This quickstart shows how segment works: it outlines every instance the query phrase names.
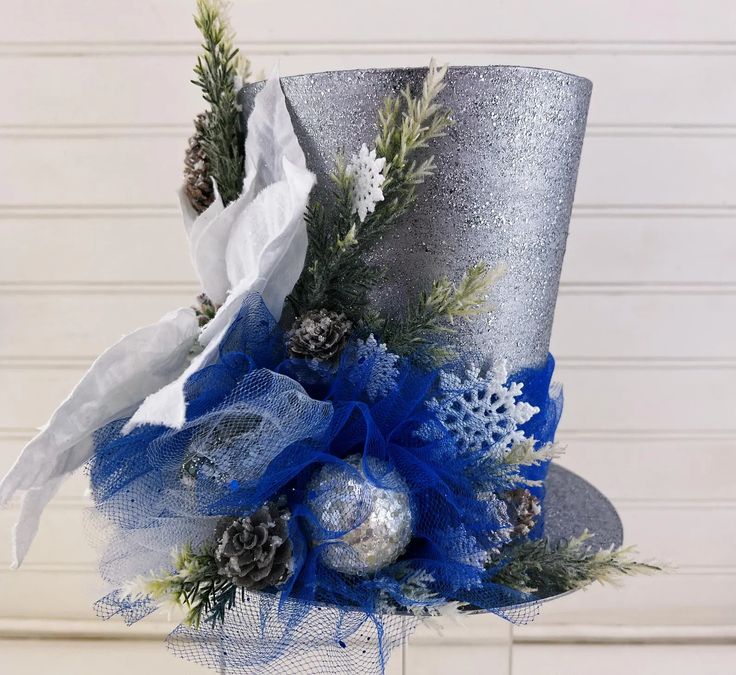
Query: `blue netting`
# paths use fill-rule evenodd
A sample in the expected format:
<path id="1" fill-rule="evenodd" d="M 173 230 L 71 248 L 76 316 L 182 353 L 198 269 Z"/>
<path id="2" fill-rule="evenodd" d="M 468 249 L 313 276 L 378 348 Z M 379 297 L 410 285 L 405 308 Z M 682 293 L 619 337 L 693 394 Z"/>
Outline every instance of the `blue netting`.
<path id="1" fill-rule="evenodd" d="M 513 477 L 499 468 L 499 437 L 490 433 L 459 452 L 456 438 L 427 403 L 440 394 L 438 372 L 424 372 L 388 353 L 373 339 L 351 341 L 336 368 L 286 358 L 284 335 L 257 295 L 250 295 L 222 341 L 217 362 L 192 376 L 186 384 L 187 422 L 180 430 L 148 425 L 122 436 L 123 419 L 109 425 L 96 434 L 96 452 L 89 466 L 95 506 L 109 530 L 101 561 L 101 575 L 117 590 L 136 577 L 171 568 L 171 551 L 189 543 L 196 549 L 210 541 L 220 517 L 249 515 L 269 499 L 286 498 L 291 515 L 289 530 L 294 552 L 294 572 L 279 592 L 249 593 L 228 613 L 224 626 L 181 627 L 169 638 L 172 649 L 192 660 L 233 673 L 382 672 L 387 655 L 414 627 L 413 615 L 431 612 L 432 606 L 449 602 L 466 609 L 490 611 L 515 621 L 528 621 L 536 611 L 534 598 L 493 583 L 493 561 L 511 538 L 505 503 L 496 497 L 514 486 Z M 397 475 L 411 507 L 412 540 L 400 557 L 373 574 L 343 574 L 335 560 L 356 554 L 337 539 L 366 520 L 367 499 L 353 493 L 341 497 L 341 485 L 333 481 L 315 487 L 314 476 L 325 465 L 335 465 L 379 488 L 394 489 Z M 549 395 L 553 363 L 551 357 L 545 369 L 523 373 L 523 398 L 541 411 L 519 429 L 543 442 L 552 440 L 560 411 L 560 399 Z M 131 623 L 149 612 L 150 603 L 133 599 L 116 590 L 97 604 L 102 616 L 120 614 Z M 313 507 L 320 502 L 320 489 L 337 502 L 351 524 L 342 531 L 327 528 Z M 344 460 L 357 456 L 362 459 L 358 467 Z M 452 395 L 464 396 L 462 385 Z"/>

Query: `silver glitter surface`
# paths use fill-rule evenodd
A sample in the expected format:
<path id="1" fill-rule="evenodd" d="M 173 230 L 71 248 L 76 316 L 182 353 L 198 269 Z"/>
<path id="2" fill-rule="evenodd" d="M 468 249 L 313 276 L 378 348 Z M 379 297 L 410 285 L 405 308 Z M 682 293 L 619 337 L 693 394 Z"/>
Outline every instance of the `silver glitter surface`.
<path id="1" fill-rule="evenodd" d="M 321 528 L 327 532 L 346 533 L 335 539 L 319 539 L 313 543 L 336 542 L 324 549 L 323 562 L 337 571 L 352 575 L 369 575 L 392 563 L 403 553 L 411 538 L 413 522 L 407 486 L 399 474 L 374 458 L 368 460 L 369 473 L 380 479 L 380 487 L 365 477 L 361 455 L 352 455 L 345 460 L 348 465 L 328 464 L 321 468 L 310 481 L 308 505 L 314 514 Z"/>
<path id="2" fill-rule="evenodd" d="M 401 313 L 410 299 L 442 274 L 457 281 L 470 265 L 482 259 L 492 265 L 503 262 L 508 270 L 489 296 L 493 311 L 465 324 L 458 337 L 458 347 L 466 359 L 482 365 L 498 357 L 506 358 L 511 370 L 544 364 L 548 347 L 591 90 L 589 80 L 561 72 L 513 66 L 451 67 L 439 101 L 452 109 L 455 123 L 448 135 L 431 143 L 439 170 L 420 190 L 417 206 L 379 245 L 374 256 L 388 268 L 388 280 L 374 297 L 381 308 L 390 313 Z M 376 135 L 376 115 L 384 96 L 394 94 L 407 84 L 418 93 L 426 69 L 335 71 L 281 79 L 297 134 L 307 157 L 307 165 L 319 176 L 314 198 L 328 200 L 329 178 L 337 151 L 356 152 L 364 141 L 370 146 Z M 242 99 L 245 116 L 252 110 L 254 97 L 263 85 L 258 83 L 243 88 Z"/>
<path id="3" fill-rule="evenodd" d="M 613 505 L 602 493 L 589 483 L 574 473 L 553 463 L 550 469 L 545 485 L 546 494 L 544 502 L 545 536 L 554 544 L 561 540 L 579 536 L 586 528 L 594 535 L 589 544 L 595 548 L 619 547 L 623 542 L 623 528 L 622 523 Z"/>

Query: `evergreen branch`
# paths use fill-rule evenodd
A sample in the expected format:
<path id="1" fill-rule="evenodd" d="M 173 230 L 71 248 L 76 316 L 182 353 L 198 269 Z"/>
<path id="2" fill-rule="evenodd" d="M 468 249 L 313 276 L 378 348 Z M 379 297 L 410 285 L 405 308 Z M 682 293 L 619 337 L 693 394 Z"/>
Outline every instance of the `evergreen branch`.
<path id="1" fill-rule="evenodd" d="M 391 351 L 402 356 L 420 354 L 431 363 L 436 364 L 453 358 L 455 352 L 449 347 L 435 344 L 443 334 L 451 333 L 454 320 L 458 317 L 467 318 L 487 311 L 486 296 L 490 287 L 504 271 L 502 267 L 490 269 L 483 261 L 472 266 L 457 285 L 452 284 L 446 276 L 434 281 L 430 291 L 421 293 L 416 304 L 408 307 L 405 317 L 401 320 L 387 321 L 383 327 L 382 336 Z"/>
<path id="2" fill-rule="evenodd" d="M 362 228 L 370 246 L 376 241 L 403 215 L 409 210 L 416 200 L 416 187 L 433 174 L 436 168 L 433 156 L 418 162 L 415 156 L 430 145 L 430 141 L 444 135 L 451 122 L 451 112 L 436 102 L 436 98 L 443 89 L 448 66 L 437 67 L 432 59 L 422 86 L 422 94 L 416 99 L 408 86 L 401 92 L 400 96 L 385 98 L 383 107 L 379 112 L 379 132 L 375 141 L 377 154 L 387 160 L 383 172 L 385 179 L 383 186 L 384 200 L 377 205 L 375 211 L 366 218 Z"/>
<path id="3" fill-rule="evenodd" d="M 309 238 L 309 250 L 304 272 L 288 301 L 297 315 L 312 309 L 327 309 L 342 312 L 356 325 L 365 324 L 368 314 L 368 293 L 383 276 L 382 271 L 366 261 L 366 254 L 413 204 L 416 198 L 416 187 L 435 171 L 433 158 L 417 161 L 415 155 L 428 146 L 431 140 L 443 134 L 450 123 L 450 113 L 434 101 L 442 89 L 447 67 L 437 68 L 432 61 L 418 98 L 407 88 L 398 96 L 386 98 L 378 116 L 379 132 L 376 141 L 377 154 L 385 158 L 383 191 L 384 199 L 376 204 L 375 210 L 361 223 L 353 212 L 352 185 L 343 156 L 338 156 L 333 177 L 334 206 L 328 213 L 321 204 L 312 204 L 307 215 Z"/>
<path id="4" fill-rule="evenodd" d="M 419 164 L 410 159 L 414 153 L 429 146 L 429 141 L 443 135 L 450 124 L 450 112 L 436 103 L 436 98 L 443 89 L 447 66 L 437 67 L 433 59 L 422 85 L 422 95 L 415 99 L 408 86 L 402 91 L 401 96 L 385 99 L 383 108 L 379 113 L 379 133 L 375 141 L 378 154 L 387 160 L 384 172 L 386 179 L 383 188 L 390 188 L 394 182 L 400 187 L 403 182 L 414 186 L 435 169 L 431 158 Z"/>
<path id="5" fill-rule="evenodd" d="M 528 540 L 511 549 L 508 559 L 492 581 L 522 592 L 539 593 L 546 596 L 583 588 L 594 581 L 616 585 L 620 577 L 644 574 L 654 574 L 666 570 L 663 565 L 651 562 L 638 562 L 630 557 L 634 548 L 611 548 L 594 551 L 585 543 L 593 536 L 586 530 L 581 535 L 561 542 L 552 548 L 546 540 Z"/>
<path id="6" fill-rule="evenodd" d="M 168 601 L 187 610 L 185 623 L 195 628 L 199 628 L 203 620 L 214 626 L 225 621 L 225 612 L 233 607 L 238 597 L 238 588 L 228 579 L 220 575 L 211 548 L 204 549 L 201 553 L 194 553 L 192 546 L 188 544 L 175 554 L 174 563 L 175 572 L 158 577 L 143 579 L 140 585 L 142 592 L 156 601 Z"/>
<path id="7" fill-rule="evenodd" d="M 249 63 L 240 56 L 238 49 L 233 46 L 233 34 L 227 17 L 225 4 L 220 0 L 197 0 L 197 11 L 194 20 L 203 37 L 202 50 L 194 69 L 195 79 L 191 81 L 202 90 L 203 97 L 209 108 L 204 115 L 201 145 L 206 157 L 210 177 L 214 179 L 225 204 L 235 200 L 241 191 L 244 177 L 244 138 L 236 87 L 249 75 Z"/>
<path id="8" fill-rule="evenodd" d="M 536 443 L 535 438 L 526 438 L 521 441 L 514 444 L 503 458 L 504 464 L 511 465 L 519 467 L 524 466 L 536 466 L 546 461 L 550 461 L 559 457 L 564 453 L 564 448 L 558 444 L 553 442 L 545 444 L 539 448 L 535 447 Z"/>

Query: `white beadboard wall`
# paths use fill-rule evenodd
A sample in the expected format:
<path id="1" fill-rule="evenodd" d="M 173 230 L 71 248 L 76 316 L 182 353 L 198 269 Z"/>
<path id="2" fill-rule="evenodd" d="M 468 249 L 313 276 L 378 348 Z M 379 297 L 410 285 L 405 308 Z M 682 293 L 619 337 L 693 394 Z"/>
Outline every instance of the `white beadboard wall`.
<path id="1" fill-rule="evenodd" d="M 243 51 L 263 73 L 278 64 L 282 74 L 372 66 L 425 65 L 431 56 L 455 64 L 510 63 L 564 69 L 593 79 L 594 91 L 553 338 L 567 401 L 560 436 L 569 447 L 562 463 L 588 478 L 612 497 L 624 520 L 627 542 L 638 544 L 642 556 L 668 560 L 678 567 L 671 575 L 629 581 L 622 590 L 597 588 L 551 603 L 532 626 L 514 630 L 514 652 L 500 659 L 499 673 L 588 673 L 595 663 L 599 672 L 691 673 L 710 669 L 736 673 L 736 225 L 736 5 L 728 0 L 601 0 L 459 0 L 450 4 L 426 0 L 347 2 L 280 0 L 235 0 L 233 19 Z M 198 45 L 189 3 L 182 0 L 26 0 L 4 4 L 0 33 L 0 375 L 0 474 L 98 353 L 125 332 L 191 300 L 197 290 L 174 200 L 191 119 L 202 107 L 189 76 Z M 119 652 L 143 670 L 187 673 L 143 639 L 163 632 L 163 623 L 133 634 L 140 641 L 122 641 L 123 629 L 94 622 L 90 604 L 95 596 L 94 556 L 83 535 L 84 479 L 72 479 L 48 510 L 37 544 L 21 572 L 8 572 L 9 547 L 0 545 L 0 661 L 16 664 L 8 673 L 36 673 L 54 662 L 58 673 L 94 673 L 97 660 Z M 440 647 L 421 635 L 392 673 L 482 672 L 504 628 L 489 620 L 470 631 L 450 632 Z M 0 511 L 0 536 L 7 537 L 16 512 Z M 30 638 L 54 640 L 25 660 Z"/>

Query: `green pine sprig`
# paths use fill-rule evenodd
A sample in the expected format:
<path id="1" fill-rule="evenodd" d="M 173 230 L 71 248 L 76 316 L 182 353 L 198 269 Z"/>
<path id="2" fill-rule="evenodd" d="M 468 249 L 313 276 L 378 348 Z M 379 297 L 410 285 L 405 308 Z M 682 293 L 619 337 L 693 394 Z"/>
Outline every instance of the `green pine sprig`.
<path id="1" fill-rule="evenodd" d="M 383 185 L 384 203 L 368 219 L 371 229 L 376 227 L 385 228 L 409 209 L 416 199 L 416 187 L 436 171 L 433 155 L 420 161 L 416 157 L 417 153 L 429 147 L 430 141 L 444 135 L 451 122 L 451 112 L 436 102 L 437 97 L 445 87 L 446 65 L 440 67 L 432 60 L 419 97 L 414 97 L 408 85 L 398 97 L 389 97 L 384 100 L 383 108 L 379 112 L 379 132 L 375 142 L 377 154 L 387 159 L 384 171 L 385 181 Z"/>
<path id="2" fill-rule="evenodd" d="M 220 0 L 197 0 L 197 11 L 193 20 L 203 36 L 202 50 L 194 69 L 195 79 L 191 81 L 201 89 L 204 100 L 210 106 L 205 115 L 201 145 L 206 156 L 211 177 L 215 180 L 222 199 L 226 204 L 236 199 L 241 192 L 244 176 L 244 136 L 237 96 L 236 83 L 249 75 L 249 63 L 240 56 L 238 49 L 233 46 L 233 35 L 225 9 L 225 4 Z"/>
<path id="3" fill-rule="evenodd" d="M 231 609 L 239 598 L 244 601 L 244 589 L 240 589 L 227 578 L 219 574 L 211 546 L 196 553 L 188 543 L 176 553 L 173 563 L 175 572 L 142 580 L 140 590 L 154 600 L 170 602 L 186 610 L 185 624 L 198 629 L 204 620 L 213 626 L 224 622 L 227 610 Z"/>
<path id="4" fill-rule="evenodd" d="M 529 540 L 509 549 L 507 562 L 494 577 L 493 581 L 522 592 L 537 593 L 546 596 L 583 588 L 594 582 L 616 585 L 621 577 L 657 573 L 666 570 L 663 565 L 651 562 L 640 562 L 632 559 L 633 548 L 610 548 L 594 551 L 587 543 L 592 535 L 586 530 L 581 535 L 552 546 L 545 540 Z"/>
<path id="5" fill-rule="evenodd" d="M 343 312 L 357 326 L 364 325 L 369 314 L 368 292 L 383 278 L 382 270 L 367 261 L 367 254 L 380 238 L 409 210 L 416 200 L 416 189 L 435 169 L 433 157 L 421 160 L 416 156 L 428 147 L 431 140 L 444 134 L 450 122 L 450 112 L 435 102 L 444 85 L 446 66 L 438 67 L 432 62 L 418 97 L 414 96 L 408 87 L 397 96 L 387 98 L 379 114 L 379 131 L 376 140 L 377 155 L 385 158 L 383 191 L 384 197 L 362 223 L 352 209 L 352 182 L 343 156 L 338 157 L 332 178 L 334 203 L 330 210 L 317 203 L 310 205 L 307 215 L 309 249 L 304 272 L 288 300 L 295 314 L 300 315 L 311 309 L 328 309 Z"/>
<path id="6" fill-rule="evenodd" d="M 433 282 L 431 289 L 421 293 L 417 301 L 409 305 L 404 317 L 399 320 L 387 320 L 375 327 L 392 352 L 404 356 L 411 355 L 432 365 L 439 365 L 455 357 L 455 352 L 450 346 L 440 343 L 443 336 L 454 331 L 454 319 L 472 317 L 488 310 L 486 298 L 490 288 L 504 271 L 502 267 L 490 269 L 486 263 L 480 262 L 471 267 L 456 286 L 445 276 Z"/>

